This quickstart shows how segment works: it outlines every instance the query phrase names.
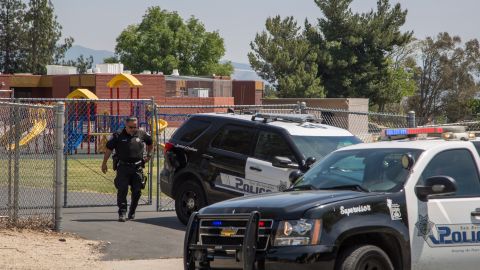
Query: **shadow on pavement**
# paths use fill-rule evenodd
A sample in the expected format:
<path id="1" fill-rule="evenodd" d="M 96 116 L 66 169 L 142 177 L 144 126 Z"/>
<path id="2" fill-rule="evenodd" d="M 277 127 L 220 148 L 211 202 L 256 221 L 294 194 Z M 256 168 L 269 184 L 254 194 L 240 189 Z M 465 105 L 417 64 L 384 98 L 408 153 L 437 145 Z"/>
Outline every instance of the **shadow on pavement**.
<path id="1" fill-rule="evenodd" d="M 146 218 L 138 218 L 130 222 L 138 222 L 153 225 L 160 226 L 164 227 L 181 231 L 185 231 L 186 227 L 179 221 L 178 220 L 176 216 L 168 216 L 170 217 L 166 217 Z"/>

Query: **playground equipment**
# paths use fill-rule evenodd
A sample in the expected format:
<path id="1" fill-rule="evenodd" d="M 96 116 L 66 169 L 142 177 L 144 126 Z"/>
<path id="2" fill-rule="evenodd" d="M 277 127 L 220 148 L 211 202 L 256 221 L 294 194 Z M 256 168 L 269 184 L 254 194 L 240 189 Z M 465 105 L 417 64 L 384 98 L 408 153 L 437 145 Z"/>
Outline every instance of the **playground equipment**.
<path id="1" fill-rule="evenodd" d="M 114 99 L 113 89 L 116 88 L 116 98 L 120 100 L 120 89 L 119 87 L 121 83 L 126 82 L 130 87 L 130 94 L 129 98 L 134 100 L 134 89 L 136 86 L 136 99 L 139 99 L 140 86 L 144 86 L 141 82 L 132 75 L 128 74 L 122 74 L 117 75 L 108 82 L 107 85 L 110 89 L 110 99 Z M 114 115 L 113 102 L 110 102 L 110 114 Z M 133 104 L 130 104 L 130 115 L 134 115 L 134 108 Z M 120 114 L 120 103 L 116 101 L 117 114 Z"/>
<path id="2" fill-rule="evenodd" d="M 111 133 L 122 129 L 126 118 L 133 115 L 139 117 L 139 126 L 144 127 L 147 131 L 151 131 L 151 125 L 150 120 L 153 115 L 145 102 L 122 101 L 121 98 L 135 99 L 134 92 L 134 88 L 136 88 L 136 99 L 139 99 L 139 87 L 143 85 L 133 76 L 129 74 L 118 74 L 111 79 L 107 85 L 110 89 L 110 101 L 93 101 L 99 99 L 96 95 L 87 89 L 78 89 L 69 94 L 67 98 L 76 100 L 67 103 L 66 108 L 66 133 L 67 135 L 66 148 L 67 153 L 75 153 L 86 148 L 86 154 L 104 152 L 107 139 Z M 125 83 L 130 86 L 130 96 L 127 94 L 120 96 L 120 84 Z M 114 88 L 116 88 L 116 96 L 114 96 Z M 91 147 L 92 142 L 94 149 Z"/>
<path id="3" fill-rule="evenodd" d="M 86 112 L 84 113 L 82 108 L 82 112 L 79 112 L 79 107 L 78 102 L 67 103 L 67 122 L 65 128 L 66 128 L 67 136 L 66 151 L 70 153 L 76 150 L 79 146 L 81 147 L 85 135 L 83 131 L 85 123 L 87 125 L 87 129 L 88 153 L 90 150 L 90 131 L 91 127 L 90 123 L 92 120 L 92 114 L 94 121 L 94 116 L 96 113 L 96 107 L 95 105 L 92 112 L 91 102 L 86 102 Z M 98 100 L 98 97 L 93 93 L 87 89 L 77 89 L 71 93 L 65 98 L 70 99 L 81 99 Z"/>
<path id="4" fill-rule="evenodd" d="M 153 137 L 157 137 L 156 132 L 161 132 L 168 127 L 168 123 L 162 119 L 157 121 L 155 129 L 155 121 L 156 117 L 153 103 L 143 100 L 136 101 L 132 99 L 139 99 L 139 87 L 143 85 L 133 76 L 129 74 L 118 74 L 111 79 L 107 85 L 110 89 L 110 101 L 101 100 L 93 93 L 87 89 L 77 89 L 68 95 L 66 99 L 74 99 L 66 104 L 66 123 L 65 127 L 66 139 L 66 151 L 71 154 L 80 152 L 88 154 L 104 152 L 109 135 L 124 128 L 125 119 L 130 116 L 137 116 L 139 127 L 147 131 L 152 133 Z M 125 93 L 120 96 L 120 83 L 127 83 L 130 87 L 130 93 Z M 116 88 L 116 95 L 114 95 L 114 88 Z M 136 87 L 136 96 L 133 94 Z"/>
<path id="5" fill-rule="evenodd" d="M 152 138 L 155 140 L 157 138 L 156 134 L 156 130 L 158 130 L 158 133 L 160 137 L 160 133 L 164 131 L 168 126 L 168 122 L 163 119 L 158 119 L 157 124 L 157 129 L 153 128 L 152 132 Z M 163 148 L 164 148 L 164 144 L 162 143 L 158 144 Z M 152 126 L 153 127 L 153 123 Z"/>
<path id="6" fill-rule="evenodd" d="M 24 136 L 20 138 L 19 145 L 21 147 L 25 146 L 35 138 L 44 132 L 47 127 L 47 117 L 45 109 L 40 109 L 36 110 L 30 109 L 28 113 L 28 117 L 25 117 L 21 122 L 17 124 L 20 128 L 19 131 L 23 134 L 30 127 L 31 127 L 28 131 Z M 4 135 L 0 137 L 0 144 L 7 148 L 11 150 L 15 150 L 15 143 L 11 143 L 9 139 L 13 138 L 16 129 L 13 125 Z"/>

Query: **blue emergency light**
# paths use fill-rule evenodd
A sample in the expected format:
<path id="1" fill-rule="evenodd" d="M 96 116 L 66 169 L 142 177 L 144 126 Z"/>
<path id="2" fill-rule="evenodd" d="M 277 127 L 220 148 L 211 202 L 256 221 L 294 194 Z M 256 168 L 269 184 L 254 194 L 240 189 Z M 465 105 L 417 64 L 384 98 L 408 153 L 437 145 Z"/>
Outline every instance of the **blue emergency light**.
<path id="1" fill-rule="evenodd" d="M 412 128 L 392 129 L 388 129 L 384 130 L 385 137 L 386 136 L 397 136 L 408 135 L 429 134 L 440 134 L 444 132 L 443 128 L 435 127 L 429 127 L 425 128 Z"/>
<path id="2" fill-rule="evenodd" d="M 212 221 L 212 226 L 217 227 L 221 227 L 222 225 L 222 221 Z"/>

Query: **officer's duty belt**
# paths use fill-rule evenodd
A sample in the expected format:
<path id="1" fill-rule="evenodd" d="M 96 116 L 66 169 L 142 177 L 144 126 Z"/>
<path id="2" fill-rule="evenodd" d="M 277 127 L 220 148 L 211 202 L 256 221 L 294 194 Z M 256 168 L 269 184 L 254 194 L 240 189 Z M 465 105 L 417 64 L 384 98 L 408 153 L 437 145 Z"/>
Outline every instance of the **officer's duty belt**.
<path id="1" fill-rule="evenodd" d="M 120 165 L 129 166 L 141 166 L 142 164 L 142 160 L 135 162 L 127 162 L 120 160 L 118 164 Z"/>

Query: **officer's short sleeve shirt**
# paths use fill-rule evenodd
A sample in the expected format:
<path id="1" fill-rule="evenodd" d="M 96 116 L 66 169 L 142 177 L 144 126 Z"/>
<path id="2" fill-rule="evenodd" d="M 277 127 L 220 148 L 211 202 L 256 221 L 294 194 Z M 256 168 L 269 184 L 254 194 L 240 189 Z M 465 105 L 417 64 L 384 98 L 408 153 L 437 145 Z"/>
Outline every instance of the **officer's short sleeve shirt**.
<path id="1" fill-rule="evenodd" d="M 125 129 L 120 132 L 116 132 L 111 135 L 106 145 L 107 148 L 113 151 L 114 149 L 120 160 L 127 162 L 136 162 L 143 159 L 144 149 L 144 143 L 148 146 L 153 144 L 152 138 L 149 134 L 142 130 L 138 130 L 134 135 L 129 135 Z"/>
<path id="2" fill-rule="evenodd" d="M 143 134 L 143 139 L 144 143 L 148 146 L 151 146 L 153 143 L 152 137 L 149 133 L 142 131 L 141 131 Z"/>
<path id="3" fill-rule="evenodd" d="M 119 132 L 115 132 L 108 137 L 108 142 L 107 140 L 106 146 L 108 149 L 113 151 L 116 148 L 119 135 L 120 135 Z"/>

